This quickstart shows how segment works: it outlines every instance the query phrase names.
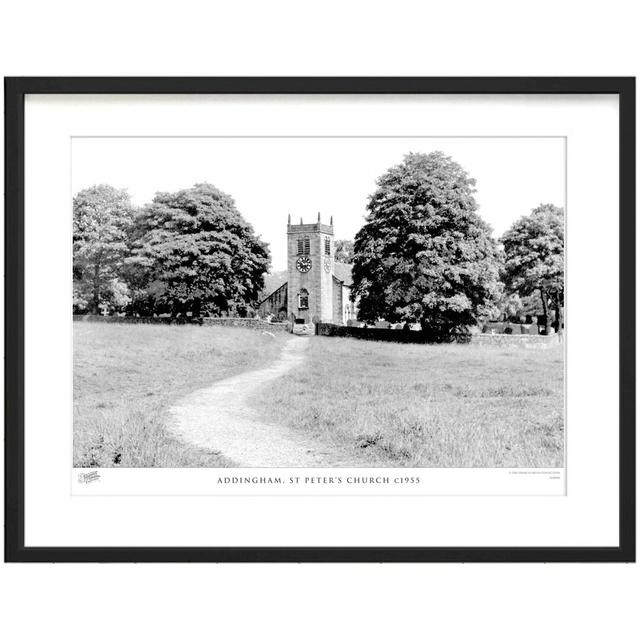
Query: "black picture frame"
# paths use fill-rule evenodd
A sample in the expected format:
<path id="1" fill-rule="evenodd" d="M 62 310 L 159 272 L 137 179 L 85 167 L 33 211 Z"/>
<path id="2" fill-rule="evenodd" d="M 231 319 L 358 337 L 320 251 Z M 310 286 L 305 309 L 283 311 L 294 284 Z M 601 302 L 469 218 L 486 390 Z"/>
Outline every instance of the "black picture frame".
<path id="1" fill-rule="evenodd" d="M 635 134 L 635 78 L 626 77 L 191 77 L 5 77 L 5 477 L 5 561 L 10 562 L 635 562 Z M 619 372 L 620 377 L 619 458 L 619 545 L 612 547 L 185 547 L 26 547 L 24 539 L 24 239 L 24 164 L 25 158 L 24 97 L 29 94 L 230 94 L 615 94 L 619 97 L 620 281 Z"/>

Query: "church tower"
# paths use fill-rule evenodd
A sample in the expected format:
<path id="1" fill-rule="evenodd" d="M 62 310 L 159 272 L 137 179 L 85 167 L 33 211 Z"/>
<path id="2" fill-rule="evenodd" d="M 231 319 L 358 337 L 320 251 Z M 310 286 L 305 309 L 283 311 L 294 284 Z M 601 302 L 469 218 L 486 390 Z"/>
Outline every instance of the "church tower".
<path id="1" fill-rule="evenodd" d="M 317 321 L 333 322 L 333 286 L 334 262 L 333 218 L 329 225 L 321 224 L 319 212 L 317 223 L 305 224 L 300 219 L 300 224 L 292 224 L 290 215 L 287 226 L 288 280 L 288 319 L 303 319 L 305 323 Z"/>

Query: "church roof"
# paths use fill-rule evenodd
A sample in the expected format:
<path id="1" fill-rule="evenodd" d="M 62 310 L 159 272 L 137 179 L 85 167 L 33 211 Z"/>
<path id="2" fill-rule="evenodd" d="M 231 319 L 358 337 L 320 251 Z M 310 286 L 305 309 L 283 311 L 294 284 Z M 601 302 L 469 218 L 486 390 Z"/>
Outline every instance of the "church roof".
<path id="1" fill-rule="evenodd" d="M 352 264 L 346 264 L 341 262 L 335 261 L 334 264 L 334 272 L 336 279 L 343 282 L 346 286 L 353 286 L 352 269 Z"/>

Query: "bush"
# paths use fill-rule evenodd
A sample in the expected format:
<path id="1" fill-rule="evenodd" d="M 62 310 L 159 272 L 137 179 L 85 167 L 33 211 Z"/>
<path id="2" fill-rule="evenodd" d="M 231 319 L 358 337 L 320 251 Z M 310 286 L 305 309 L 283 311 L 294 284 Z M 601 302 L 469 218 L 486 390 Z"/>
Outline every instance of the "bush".
<path id="1" fill-rule="evenodd" d="M 422 331 L 399 331 L 394 329 L 384 328 L 337 325 L 330 323 L 317 323 L 315 327 L 316 335 L 335 337 L 350 337 L 368 340 L 387 341 L 409 343 L 470 343 L 472 334 L 466 332 L 452 333 L 445 335 L 435 335 Z"/>

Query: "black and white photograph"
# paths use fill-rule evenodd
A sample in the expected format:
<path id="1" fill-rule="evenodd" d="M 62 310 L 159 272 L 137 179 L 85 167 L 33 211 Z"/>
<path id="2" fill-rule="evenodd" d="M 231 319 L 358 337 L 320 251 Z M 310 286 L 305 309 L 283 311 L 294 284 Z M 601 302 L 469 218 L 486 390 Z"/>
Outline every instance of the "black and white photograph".
<path id="1" fill-rule="evenodd" d="M 81 471 L 103 468 L 453 468 L 562 469 L 565 465 L 565 339 L 571 329 L 565 317 L 566 138 L 561 136 L 330 136 L 78 137 L 71 140 L 73 244 L 73 431 L 73 467 Z"/>

